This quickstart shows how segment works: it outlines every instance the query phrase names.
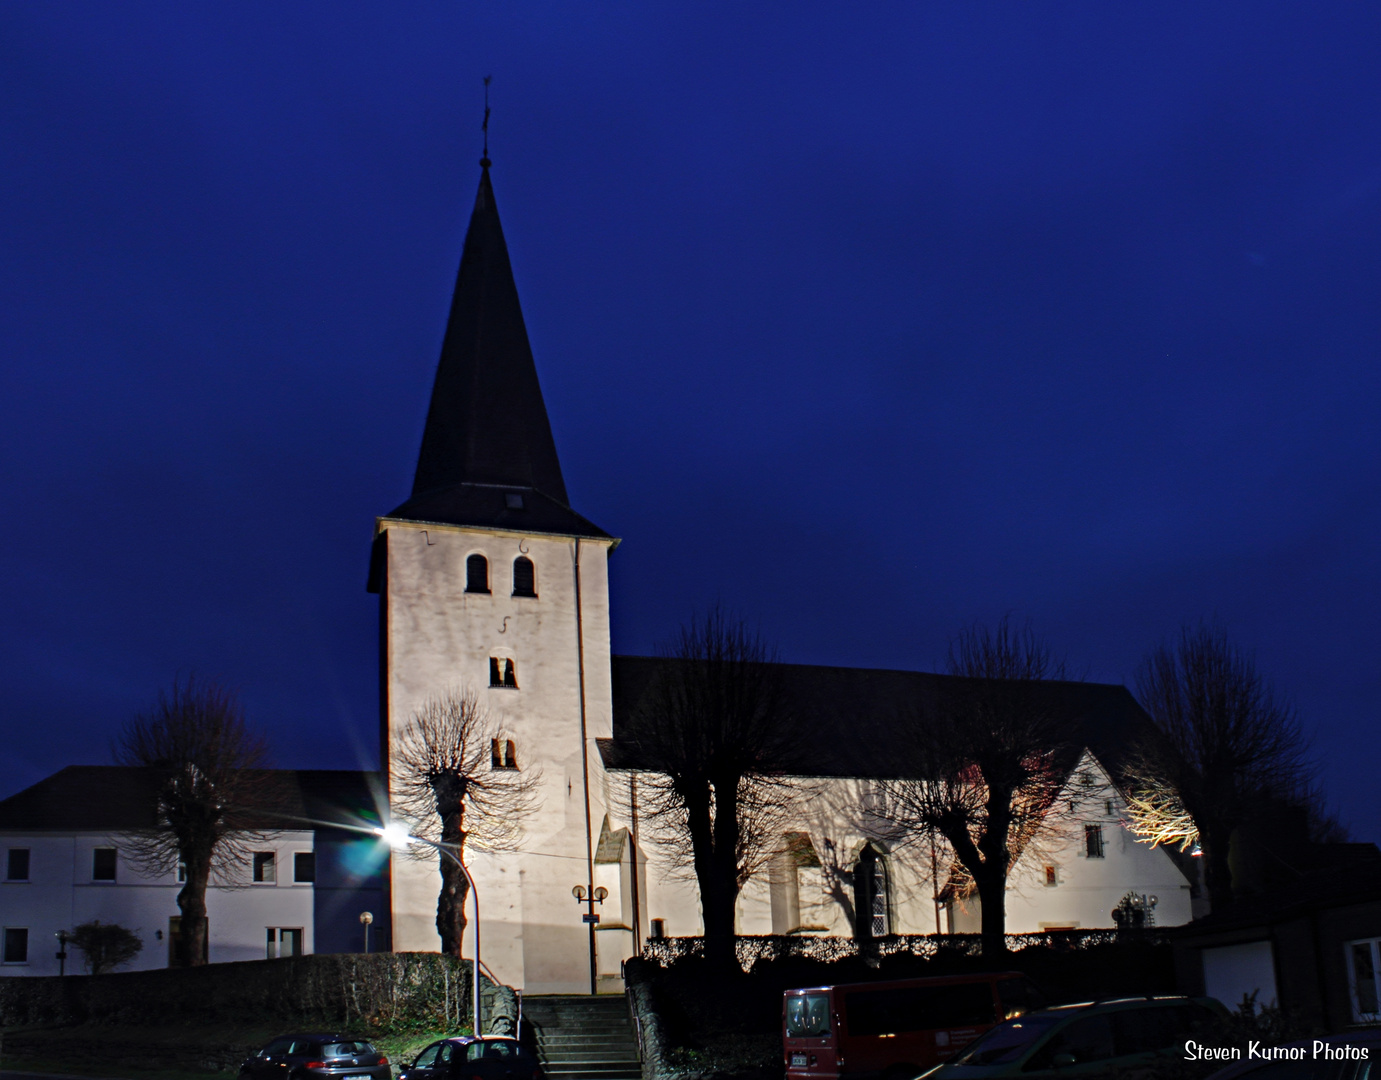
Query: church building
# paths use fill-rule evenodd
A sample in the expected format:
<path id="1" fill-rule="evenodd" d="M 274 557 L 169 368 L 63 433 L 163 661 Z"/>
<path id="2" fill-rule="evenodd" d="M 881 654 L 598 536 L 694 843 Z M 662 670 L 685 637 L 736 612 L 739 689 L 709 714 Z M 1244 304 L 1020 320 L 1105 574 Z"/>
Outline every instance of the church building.
<path id="1" fill-rule="evenodd" d="M 402 741 L 416 712 L 444 695 L 471 695 L 495 722 L 490 767 L 529 781 L 534 799 L 509 849 L 464 848 L 479 904 L 483 963 L 496 979 L 529 993 L 619 990 L 621 963 L 652 938 L 698 935 L 702 927 L 697 887 L 639 830 L 637 784 L 646 767 L 625 731 L 666 660 L 611 654 L 608 569 L 619 540 L 572 509 L 545 407 L 485 157 L 460 265 L 410 496 L 376 522 L 367 584 L 379 601 L 380 774 L 277 770 L 282 803 L 304 827 L 285 826 L 282 815 L 260 822 L 251 862 L 210 889 L 209 961 L 269 959 L 312 951 L 438 950 L 439 850 L 422 844 L 393 853 L 373 835 L 385 817 L 415 833 L 427 824 L 403 819 Z M 781 664 L 781 683 L 818 756 L 799 781 L 800 812 L 783 828 L 766 870 L 747 882 L 738 903 L 738 932 L 870 938 L 978 930 L 979 908 L 938 852 L 893 834 L 886 815 L 885 785 L 901 755 L 898 718 L 953 690 L 955 679 L 921 672 Z M 0 975 L 34 975 L 60 971 L 53 938 L 85 920 L 120 921 L 146 938 L 135 967 L 165 966 L 178 960 L 177 873 L 152 874 L 130 859 L 130 835 L 157 825 L 156 797 L 138 769 L 71 767 L 0 803 Z M 1047 683 L 1048 708 L 1078 726 L 1083 746 L 1058 805 L 1060 825 L 1021 852 L 1008 882 L 1008 932 L 1108 927 L 1124 902 L 1163 926 L 1190 920 L 1192 862 L 1138 842 L 1126 828 L 1117 781 L 1125 748 L 1150 721 L 1123 686 Z"/>
<path id="2" fill-rule="evenodd" d="M 602 988 L 617 989 L 621 962 L 649 937 L 699 934 L 700 910 L 694 884 L 664 865 L 653 845 L 641 843 L 634 814 L 637 755 L 618 740 L 620 717 L 630 715 L 663 661 L 611 654 L 608 571 L 618 540 L 571 508 L 524 323 L 486 157 L 461 260 L 410 498 L 377 520 L 368 581 L 380 604 L 381 762 L 395 806 L 399 795 L 398 740 L 418 708 L 439 695 L 471 692 L 501 725 L 493 767 L 540 772 L 538 810 L 523 822 L 519 851 L 466 851 L 481 906 L 484 964 L 501 980 L 531 993 L 589 990 L 592 962 Z M 813 714 L 826 738 L 801 822 L 785 834 L 772 871 L 749 883 L 740 899 L 739 932 L 883 935 L 978 929 L 976 901 L 944 887 L 949 869 L 889 836 L 879 816 L 862 813 L 891 760 L 898 704 L 932 698 L 947 677 L 914 672 L 782 665 L 790 694 Z M 1130 893 L 1163 925 L 1189 921 L 1191 881 L 1167 852 L 1140 844 L 1124 826 L 1115 784 L 1119 750 L 1147 719 L 1123 686 L 1059 682 L 1057 706 L 1079 724 L 1088 749 L 1071 779 L 1108 795 L 1084 802 L 1064 833 L 1018 862 L 1009 889 L 1008 932 L 1112 926 L 1111 909 Z M 393 947 L 399 951 L 437 949 L 438 853 L 424 847 L 392 858 L 390 877 Z M 606 892 L 593 934 L 573 893 L 593 886 Z"/>

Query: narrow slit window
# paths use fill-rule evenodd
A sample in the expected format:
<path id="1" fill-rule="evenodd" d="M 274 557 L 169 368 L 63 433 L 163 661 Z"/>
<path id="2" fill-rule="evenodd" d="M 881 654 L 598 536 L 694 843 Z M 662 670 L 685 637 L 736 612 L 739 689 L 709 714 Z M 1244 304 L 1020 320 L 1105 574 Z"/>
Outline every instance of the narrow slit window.
<path id="1" fill-rule="evenodd" d="M 466 593 L 490 594 L 488 567 L 488 561 L 483 555 L 473 554 L 466 559 Z"/>
<path id="2" fill-rule="evenodd" d="M 513 562 L 513 595 L 521 597 L 536 597 L 535 584 L 535 568 L 533 562 L 525 556 L 519 556 Z"/>

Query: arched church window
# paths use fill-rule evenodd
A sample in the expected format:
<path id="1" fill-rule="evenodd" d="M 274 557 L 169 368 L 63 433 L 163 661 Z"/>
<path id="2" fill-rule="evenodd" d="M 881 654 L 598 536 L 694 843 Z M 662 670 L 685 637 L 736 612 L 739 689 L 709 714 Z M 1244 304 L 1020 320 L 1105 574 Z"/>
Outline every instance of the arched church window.
<path id="1" fill-rule="evenodd" d="M 490 687 L 518 688 L 515 663 L 511 658 L 497 657 L 490 657 Z"/>
<path id="2" fill-rule="evenodd" d="M 491 761 L 493 769 L 500 769 L 517 770 L 519 766 L 517 761 L 515 744 L 513 740 L 501 740 L 496 738 L 491 741 Z"/>
<path id="3" fill-rule="evenodd" d="M 466 561 L 466 592 L 473 593 L 490 593 L 487 558 L 479 554 L 471 554 Z"/>
<path id="4" fill-rule="evenodd" d="M 877 938 L 890 934 L 888 874 L 885 857 L 870 843 L 863 848 L 854 869 L 854 882 L 856 921 L 856 936 L 861 939 Z"/>
<path id="5" fill-rule="evenodd" d="M 533 562 L 525 556 L 519 556 L 513 562 L 513 595 L 521 597 L 535 597 L 535 568 Z"/>

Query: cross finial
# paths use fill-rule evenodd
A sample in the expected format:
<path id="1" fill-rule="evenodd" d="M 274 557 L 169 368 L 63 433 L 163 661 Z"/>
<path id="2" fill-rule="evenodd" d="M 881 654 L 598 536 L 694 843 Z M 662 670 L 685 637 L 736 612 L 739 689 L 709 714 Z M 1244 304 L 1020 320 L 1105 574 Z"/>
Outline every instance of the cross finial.
<path id="1" fill-rule="evenodd" d="M 489 158 L 487 137 L 490 114 L 489 97 L 489 87 L 492 80 L 492 74 L 483 78 L 485 97 L 484 117 L 482 127 L 484 137 L 483 154 L 480 164 L 487 169 L 491 163 Z"/>

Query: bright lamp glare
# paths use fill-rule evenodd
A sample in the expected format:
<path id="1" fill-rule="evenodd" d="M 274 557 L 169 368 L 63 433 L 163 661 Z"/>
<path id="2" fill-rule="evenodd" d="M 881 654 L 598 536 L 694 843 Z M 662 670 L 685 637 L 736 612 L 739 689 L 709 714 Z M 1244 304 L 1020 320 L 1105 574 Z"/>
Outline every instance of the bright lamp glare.
<path id="1" fill-rule="evenodd" d="M 391 847 L 397 849 L 404 849 L 408 847 L 412 838 L 404 825 L 394 822 L 374 831 Z"/>

